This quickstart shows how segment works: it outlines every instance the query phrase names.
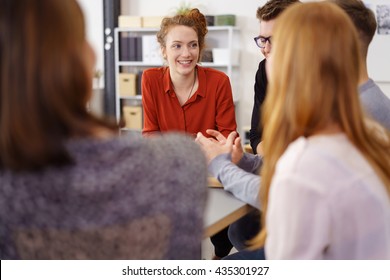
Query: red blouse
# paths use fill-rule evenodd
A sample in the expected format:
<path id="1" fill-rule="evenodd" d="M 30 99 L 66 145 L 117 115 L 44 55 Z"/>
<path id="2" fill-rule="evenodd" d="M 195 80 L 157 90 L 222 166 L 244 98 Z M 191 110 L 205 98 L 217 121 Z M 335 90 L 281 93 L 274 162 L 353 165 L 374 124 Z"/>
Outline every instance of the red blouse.
<path id="1" fill-rule="evenodd" d="M 144 122 L 143 135 L 159 132 L 168 131 L 183 131 L 195 136 L 197 132 L 201 132 L 206 135 L 206 129 L 214 129 L 220 131 L 226 138 L 230 132 L 237 130 L 234 106 L 230 81 L 228 77 L 225 73 L 214 69 L 197 66 L 199 86 L 197 90 L 185 104 L 181 106 L 176 96 L 170 79 L 169 68 L 165 67 L 157 68 L 151 68 L 144 71 L 142 75 L 142 98 L 144 118 Z"/>

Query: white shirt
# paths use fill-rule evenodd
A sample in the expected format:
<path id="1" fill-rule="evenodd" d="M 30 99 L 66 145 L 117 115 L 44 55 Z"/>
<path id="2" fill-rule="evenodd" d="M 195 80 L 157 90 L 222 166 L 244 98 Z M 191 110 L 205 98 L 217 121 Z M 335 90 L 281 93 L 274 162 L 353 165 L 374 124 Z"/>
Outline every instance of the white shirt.
<path id="1" fill-rule="evenodd" d="M 267 259 L 390 259 L 390 200 L 383 183 L 359 151 L 352 145 L 344 134 L 322 135 L 307 138 L 302 137 L 291 143 L 277 163 L 276 170 L 271 185 L 267 217 L 267 237 L 265 249 Z"/>

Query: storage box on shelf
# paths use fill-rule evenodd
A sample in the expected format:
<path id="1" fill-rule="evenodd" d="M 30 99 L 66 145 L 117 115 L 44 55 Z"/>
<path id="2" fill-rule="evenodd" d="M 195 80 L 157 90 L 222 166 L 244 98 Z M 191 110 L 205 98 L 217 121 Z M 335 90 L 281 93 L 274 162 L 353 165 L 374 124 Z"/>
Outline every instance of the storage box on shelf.
<path id="1" fill-rule="evenodd" d="M 127 97 L 134 96 L 137 94 L 136 83 L 137 75 L 133 73 L 119 73 L 119 93 L 120 97 Z"/>
<path id="2" fill-rule="evenodd" d="M 125 128 L 130 129 L 141 130 L 142 128 L 142 107 L 138 106 L 130 106 L 124 105 L 122 108 L 123 112 L 123 115 L 125 123 Z"/>
<path id="3" fill-rule="evenodd" d="M 120 27 L 115 29 L 115 62 L 116 84 L 116 114 L 117 120 L 125 120 L 125 129 L 130 130 L 142 130 L 142 99 L 141 86 L 142 71 L 151 67 L 158 67 L 163 65 L 163 60 L 160 51 L 160 47 L 157 41 L 156 34 L 159 28 L 138 28 Z M 225 72 L 230 78 L 233 90 L 233 98 L 236 103 L 239 98 L 238 92 L 239 70 L 239 28 L 232 26 L 208 26 L 209 31 L 206 37 L 206 48 L 208 52 L 207 62 L 201 62 L 201 66 L 215 68 Z"/>
<path id="4" fill-rule="evenodd" d="M 225 25 L 235 26 L 236 22 L 236 16 L 232 14 L 226 14 L 224 15 L 216 15 L 214 18 L 214 25 L 217 26 L 227 26 Z"/>

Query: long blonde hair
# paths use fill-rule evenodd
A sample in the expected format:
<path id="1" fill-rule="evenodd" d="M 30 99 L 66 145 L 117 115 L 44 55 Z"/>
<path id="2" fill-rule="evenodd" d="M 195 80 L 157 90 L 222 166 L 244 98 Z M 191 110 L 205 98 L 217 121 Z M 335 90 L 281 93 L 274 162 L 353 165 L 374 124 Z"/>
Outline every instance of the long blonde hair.
<path id="1" fill-rule="evenodd" d="M 279 17 L 274 29 L 272 54 L 273 64 L 270 75 L 269 91 L 266 98 L 263 118 L 264 132 L 264 155 L 265 161 L 261 171 L 262 183 L 260 194 L 262 205 L 263 229 L 253 241 L 253 247 L 259 247 L 264 245 L 266 237 L 266 230 L 265 223 L 269 192 L 276 164 L 288 145 L 300 136 L 307 137 L 324 128 L 330 123 L 337 123 L 353 144 L 357 147 L 372 166 L 385 185 L 390 195 L 390 155 L 389 132 L 384 130 L 385 137 L 376 133 L 372 133 L 371 128 L 366 125 L 366 118 L 360 104 L 358 91 L 359 71 L 360 67 L 358 37 L 352 22 L 344 12 L 333 3 L 323 2 L 314 3 L 294 4 Z"/>

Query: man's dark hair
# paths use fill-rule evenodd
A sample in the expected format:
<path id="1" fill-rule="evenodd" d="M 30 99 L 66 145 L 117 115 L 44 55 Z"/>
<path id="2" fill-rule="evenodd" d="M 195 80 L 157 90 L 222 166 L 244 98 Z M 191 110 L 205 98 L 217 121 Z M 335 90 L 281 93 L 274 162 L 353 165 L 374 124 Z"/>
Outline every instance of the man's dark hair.
<path id="1" fill-rule="evenodd" d="M 301 1 L 297 0 L 269 0 L 262 6 L 257 9 L 256 16 L 260 21 L 267 21 L 272 20 L 278 17 L 279 14 L 283 11 L 290 5 Z"/>
<path id="2" fill-rule="evenodd" d="M 330 0 L 333 2 L 345 11 L 350 18 L 353 22 L 358 32 L 362 45 L 362 50 L 365 55 L 367 54 L 368 47 L 374 37 L 377 25 L 374 12 L 370 9 L 366 7 L 364 3 L 360 0 Z"/>

